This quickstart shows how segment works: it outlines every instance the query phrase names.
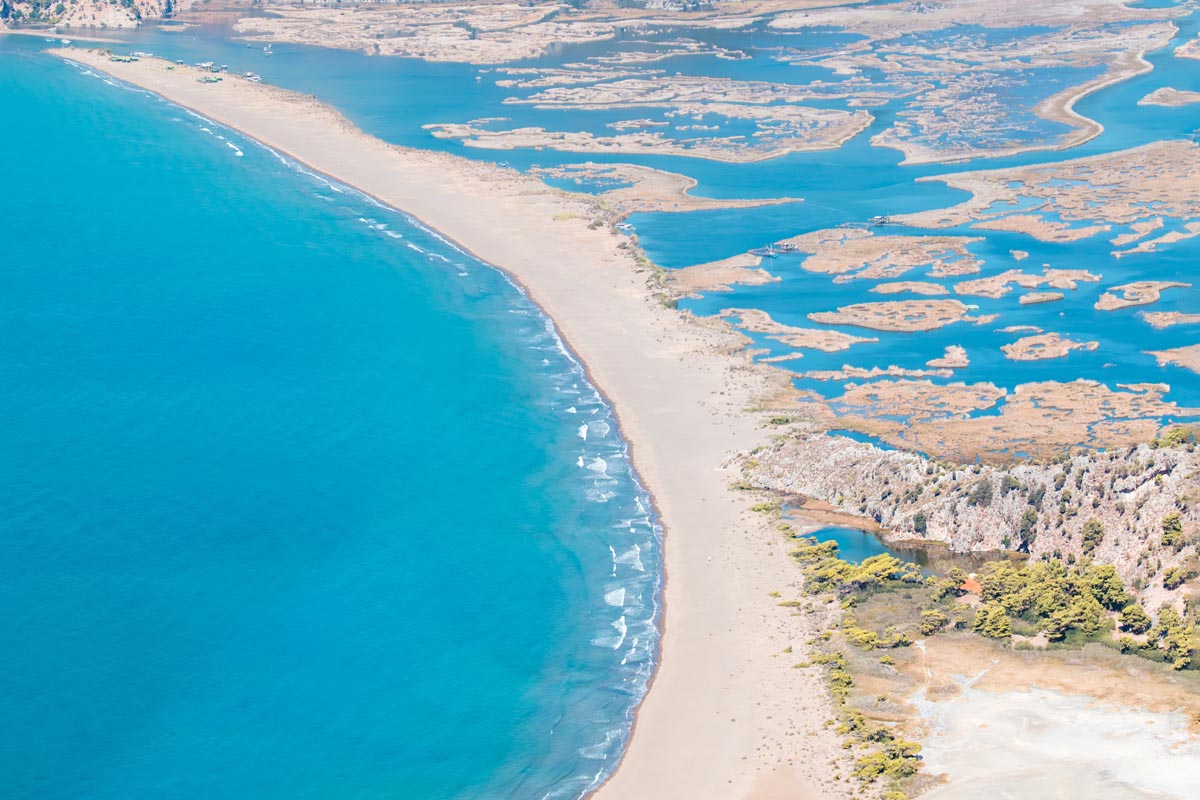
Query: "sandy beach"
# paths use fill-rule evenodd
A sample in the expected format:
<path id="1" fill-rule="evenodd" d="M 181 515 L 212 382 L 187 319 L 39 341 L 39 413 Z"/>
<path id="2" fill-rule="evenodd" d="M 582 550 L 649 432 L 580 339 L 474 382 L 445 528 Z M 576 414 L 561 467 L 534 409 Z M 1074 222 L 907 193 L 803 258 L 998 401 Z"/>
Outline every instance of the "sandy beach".
<path id="1" fill-rule="evenodd" d="M 794 669 L 817 622 L 779 607 L 771 591 L 796 596 L 801 578 L 780 535 L 749 509 L 756 498 L 728 487 L 735 476 L 721 469 L 729 454 L 767 440 L 759 414 L 746 411 L 779 386 L 771 369 L 752 366 L 740 349 L 743 340 L 724 325 L 699 323 L 661 303 L 648 283 L 653 276 L 608 226 L 589 227 L 602 213 L 593 198 L 556 191 L 532 177 L 447 155 L 396 147 L 362 133 L 338 113 L 309 97 L 229 76 L 217 84 L 198 83 L 200 72 L 156 59 L 116 64 L 100 53 L 61 49 L 57 54 L 143 88 L 239 131 L 302 163 L 408 213 L 514 277 L 551 318 L 614 408 L 642 479 L 653 496 L 665 529 L 666 586 L 661 661 L 621 767 L 596 796 L 604 798 L 834 798 L 855 796 L 856 788 L 831 778 L 847 757 L 837 736 L 823 725 L 834 714 L 818 673 Z"/>

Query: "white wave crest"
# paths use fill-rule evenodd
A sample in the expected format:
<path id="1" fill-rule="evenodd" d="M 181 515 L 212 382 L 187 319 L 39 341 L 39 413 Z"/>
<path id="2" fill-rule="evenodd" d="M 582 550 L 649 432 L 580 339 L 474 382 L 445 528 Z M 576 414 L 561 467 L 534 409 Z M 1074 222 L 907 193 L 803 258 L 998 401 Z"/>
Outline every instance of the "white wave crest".
<path id="1" fill-rule="evenodd" d="M 644 566 L 641 560 L 641 549 L 637 544 L 633 544 L 630 549 L 619 555 L 614 558 L 614 563 L 627 566 L 636 571 L 641 572 L 645 571 Z"/>

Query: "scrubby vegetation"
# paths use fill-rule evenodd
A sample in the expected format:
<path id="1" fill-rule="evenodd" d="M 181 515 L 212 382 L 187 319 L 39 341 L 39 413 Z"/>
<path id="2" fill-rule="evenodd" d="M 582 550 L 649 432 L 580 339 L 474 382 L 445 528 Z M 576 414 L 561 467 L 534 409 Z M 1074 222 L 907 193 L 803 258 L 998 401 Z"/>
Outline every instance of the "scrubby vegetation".
<path id="1" fill-rule="evenodd" d="M 797 667 L 825 665 L 833 699 L 839 708 L 838 733 L 847 738 L 847 746 L 864 750 L 856 759 L 853 775 L 867 785 L 883 779 L 891 783 L 884 796 L 900 799 L 908 796 L 894 784 L 916 774 L 921 766 L 919 743 L 899 739 L 890 726 L 874 723 L 847 704 L 855 680 L 848 669 L 845 654 L 832 649 Z M 857 565 L 838 558 L 838 548 L 835 542 L 820 543 L 810 538 L 802 538 L 793 555 L 804 567 L 806 591 L 811 594 L 832 594 L 840 598 L 845 608 L 850 609 L 857 602 L 874 593 L 906 586 L 925 585 L 925 579 L 916 567 L 887 554 L 870 557 Z M 840 628 L 844 641 L 861 650 L 909 646 L 913 642 L 906 633 L 895 628 L 888 628 L 880 632 L 861 627 L 851 611 L 843 616 Z"/>
<path id="2" fill-rule="evenodd" d="M 1018 629 L 1030 634 L 1043 633 L 1050 642 L 1082 643 L 1089 640 L 1112 641 L 1111 631 L 1116 627 L 1132 635 L 1149 634 L 1143 642 L 1132 639 L 1121 648 L 1148 658 L 1170 661 L 1176 670 L 1196 665 L 1200 643 L 1196 638 L 1196 617 L 1194 611 L 1181 616 L 1173 606 L 1165 605 L 1159 609 L 1157 627 L 1143 608 L 1132 600 L 1113 567 L 1083 561 L 1069 568 L 1056 559 L 1047 561 L 1030 563 L 1018 568 L 1008 561 L 989 564 L 980 575 L 983 604 L 976 616 L 975 629 L 984 635 L 1003 639 Z"/>
<path id="3" fill-rule="evenodd" d="M 1093 641 L 1127 653 L 1170 664 L 1175 669 L 1200 668 L 1197 620 L 1200 602 L 1182 612 L 1170 605 L 1162 605 L 1153 616 L 1132 597 L 1114 567 L 1081 559 L 1071 566 L 1058 559 L 1021 562 L 1003 559 L 986 564 L 971 579 L 957 568 L 940 577 L 925 577 L 916 566 L 889 555 L 878 555 L 855 564 L 839 558 L 837 544 L 801 536 L 792 555 L 803 568 L 805 593 L 835 600 L 842 610 L 839 623 L 812 642 L 823 652 L 798 667 L 824 666 L 839 714 L 836 730 L 847 739 L 847 747 L 861 749 L 852 774 L 866 785 L 885 780 L 884 796 L 903 797 L 907 779 L 917 774 L 921 765 L 920 746 L 903 738 L 892 722 L 870 720 L 860 695 L 854 700 L 855 674 L 865 666 L 895 664 L 895 659 L 885 654 L 866 662 L 856 652 L 908 647 L 916 637 L 933 637 L 947 631 L 970 631 L 1007 646 L 1029 647 L 1033 638 L 1050 648 L 1078 647 Z M 799 606 L 799 601 L 787 601 L 780 605 Z"/>

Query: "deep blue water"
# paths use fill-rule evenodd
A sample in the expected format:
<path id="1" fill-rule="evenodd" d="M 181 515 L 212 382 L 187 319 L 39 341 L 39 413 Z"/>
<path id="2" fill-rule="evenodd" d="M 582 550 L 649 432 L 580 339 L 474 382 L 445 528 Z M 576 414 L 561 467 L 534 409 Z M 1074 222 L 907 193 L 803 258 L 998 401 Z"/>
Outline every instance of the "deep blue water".
<path id="1" fill-rule="evenodd" d="M 502 276 L 401 217 L 287 164 L 274 154 L 148 95 L 101 81 L 12 38 L 0 38 L 0 133 L 11 148 L 0 167 L 4 254 L 0 262 L 0 642 L 0 796 L 34 800 L 162 798 L 412 798 L 577 796 L 615 762 L 654 655 L 659 535 L 608 409 L 532 304 Z"/>

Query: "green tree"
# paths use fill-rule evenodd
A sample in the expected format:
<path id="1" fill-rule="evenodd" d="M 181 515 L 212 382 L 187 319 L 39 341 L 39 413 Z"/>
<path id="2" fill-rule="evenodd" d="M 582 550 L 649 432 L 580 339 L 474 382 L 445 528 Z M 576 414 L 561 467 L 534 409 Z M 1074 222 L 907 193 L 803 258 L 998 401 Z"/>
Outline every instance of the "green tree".
<path id="1" fill-rule="evenodd" d="M 1153 624 L 1151 618 L 1139 604 L 1133 603 L 1122 609 L 1120 617 L 1120 626 L 1122 630 L 1135 634 L 1142 634 L 1149 630 Z"/>
<path id="2" fill-rule="evenodd" d="M 928 609 L 921 612 L 920 632 L 926 636 L 932 635 L 945 626 L 949 621 L 949 617 L 944 613 L 937 609 Z"/>
<path id="3" fill-rule="evenodd" d="M 983 604 L 977 613 L 973 628 L 977 633 L 990 638 L 1005 639 L 1011 637 L 1011 622 L 1003 607 L 998 603 L 993 602 Z"/>
<path id="4" fill-rule="evenodd" d="M 1105 615 L 1104 609 L 1100 604 L 1091 594 L 1086 593 L 1077 597 L 1068 608 L 1071 627 L 1088 636 L 1092 636 L 1102 631 Z"/>
<path id="5" fill-rule="evenodd" d="M 1193 641 L 1192 633 L 1194 626 L 1182 618 L 1173 606 L 1164 605 L 1160 607 L 1158 623 L 1150 632 L 1150 637 L 1171 661 L 1174 669 L 1178 670 L 1190 666 Z"/>
<path id="6" fill-rule="evenodd" d="M 981 479 L 970 492 L 967 499 L 968 504 L 974 506 L 978 505 L 986 507 L 991 504 L 993 497 L 993 487 L 990 478 Z"/>
<path id="7" fill-rule="evenodd" d="M 1109 564 L 1090 566 L 1083 575 L 1084 588 L 1104 607 L 1113 610 L 1121 609 L 1127 605 L 1130 599 L 1114 566 Z"/>
<path id="8" fill-rule="evenodd" d="M 1162 545 L 1166 547 L 1171 547 L 1179 544 L 1182 540 L 1183 530 L 1181 516 L 1179 512 L 1172 512 L 1162 519 L 1162 528 L 1163 532 L 1162 541 Z"/>
<path id="9" fill-rule="evenodd" d="M 1037 511 L 1033 508 L 1027 508 L 1022 515 L 1020 523 L 1020 533 L 1024 541 L 1031 543 L 1036 539 L 1033 530 L 1038 520 L 1038 516 Z"/>
<path id="10" fill-rule="evenodd" d="M 1085 554 L 1091 553 L 1099 544 L 1102 540 L 1105 534 L 1102 523 L 1097 519 L 1093 518 L 1085 522 L 1082 531 L 1082 547 Z"/>

